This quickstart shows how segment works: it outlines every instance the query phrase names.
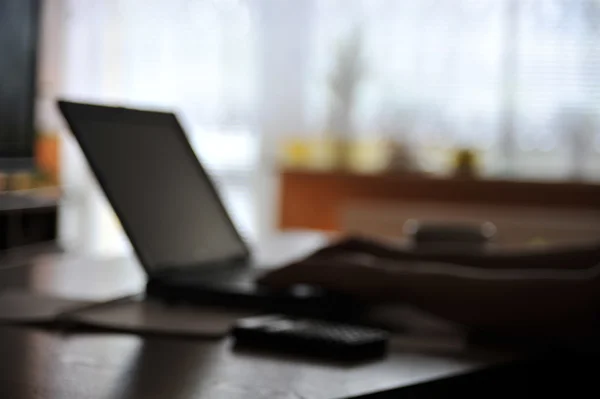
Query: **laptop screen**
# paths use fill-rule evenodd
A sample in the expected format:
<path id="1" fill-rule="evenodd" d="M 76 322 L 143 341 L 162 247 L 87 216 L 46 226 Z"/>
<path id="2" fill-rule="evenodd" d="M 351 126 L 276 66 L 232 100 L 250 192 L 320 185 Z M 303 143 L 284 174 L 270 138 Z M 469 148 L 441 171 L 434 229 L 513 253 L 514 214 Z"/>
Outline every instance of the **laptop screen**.
<path id="1" fill-rule="evenodd" d="M 148 112 L 106 107 L 101 107 L 62 103 L 61 107 L 96 176 L 122 223 L 144 266 L 151 272 L 171 267 L 193 266 L 246 255 L 247 250 L 232 224 L 210 180 L 202 169 L 174 115 L 166 113 Z"/>

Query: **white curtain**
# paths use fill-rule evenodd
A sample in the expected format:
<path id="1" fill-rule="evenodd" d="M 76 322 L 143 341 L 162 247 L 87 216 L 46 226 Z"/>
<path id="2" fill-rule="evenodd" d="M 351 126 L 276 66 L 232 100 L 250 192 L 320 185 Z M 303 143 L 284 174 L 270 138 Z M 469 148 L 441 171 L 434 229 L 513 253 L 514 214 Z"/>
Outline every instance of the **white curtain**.
<path id="1" fill-rule="evenodd" d="M 446 166 L 439 153 L 455 147 L 475 148 L 481 155 L 485 172 L 491 176 L 600 179 L 600 0 L 116 0 L 92 1 L 70 0 L 46 0 L 46 10 L 55 9 L 44 22 L 51 38 L 43 45 L 61 56 L 46 57 L 41 107 L 47 110 L 56 96 L 149 108 L 174 109 L 181 117 L 198 156 L 215 177 L 238 226 L 251 240 L 269 233 L 275 227 L 277 176 L 274 164 L 276 142 L 282 135 L 325 135 L 336 122 L 356 138 L 389 138 L 409 144 L 417 153 L 424 168 L 436 173 Z M 115 218 L 87 170 L 77 148 L 67 134 L 64 159 L 66 203 L 64 236 L 94 251 L 124 250 Z M 344 110 L 336 109 L 331 87 L 347 85 L 348 75 L 353 79 L 352 103 Z"/>
<path id="2" fill-rule="evenodd" d="M 197 0 L 107 0 L 100 2 L 72 0 L 48 0 L 45 11 L 59 17 L 51 27 L 62 30 L 60 49 L 63 56 L 55 61 L 61 63 L 58 81 L 53 93 L 44 93 L 50 103 L 55 95 L 72 99 L 154 109 L 175 110 L 184 124 L 188 137 L 202 162 L 213 176 L 239 229 L 251 240 L 256 236 L 253 187 L 255 180 L 253 174 L 258 154 L 256 95 L 257 70 L 256 30 L 252 21 L 254 17 L 248 3 L 234 0 L 223 1 Z M 64 156 L 65 210 L 63 220 L 66 245 L 88 251 L 102 253 L 129 251 L 127 240 L 123 239 L 117 220 L 97 186 L 71 137 L 66 135 Z"/>

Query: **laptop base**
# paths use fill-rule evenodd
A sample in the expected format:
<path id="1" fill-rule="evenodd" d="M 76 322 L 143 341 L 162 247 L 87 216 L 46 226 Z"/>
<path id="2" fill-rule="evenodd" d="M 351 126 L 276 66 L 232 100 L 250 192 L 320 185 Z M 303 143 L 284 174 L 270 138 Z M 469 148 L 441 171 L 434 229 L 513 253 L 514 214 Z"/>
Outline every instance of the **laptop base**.
<path id="1" fill-rule="evenodd" d="M 256 309 L 257 311 L 315 318 L 345 321 L 358 320 L 363 313 L 365 306 L 343 295 L 335 294 L 311 287 L 297 287 L 291 290 L 283 291 L 273 291 L 259 286 L 249 287 L 216 283 L 212 280 L 209 284 L 201 285 L 196 282 L 185 283 L 179 282 L 175 283 L 163 280 L 149 280 L 146 287 L 146 294 L 169 303 L 184 303 L 201 305 L 222 306 L 234 308 Z"/>

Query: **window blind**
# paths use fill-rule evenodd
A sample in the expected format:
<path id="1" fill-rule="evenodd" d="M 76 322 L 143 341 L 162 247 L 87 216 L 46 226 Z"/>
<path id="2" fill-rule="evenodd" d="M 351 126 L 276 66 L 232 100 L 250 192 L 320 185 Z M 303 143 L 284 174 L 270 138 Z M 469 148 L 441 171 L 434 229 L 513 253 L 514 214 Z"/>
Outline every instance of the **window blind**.
<path id="1" fill-rule="evenodd" d="M 461 0 L 422 1 L 398 0 L 326 0 L 318 3 L 313 51 L 311 95 L 308 103 L 314 126 L 326 131 L 327 110 L 331 103 L 330 84 L 333 76 L 343 72 L 337 64 L 340 50 L 352 40 L 358 41 L 360 73 L 356 78 L 356 96 L 350 122 L 354 136 L 387 136 L 423 147 L 471 147 L 482 152 L 492 172 L 506 171 L 502 164 L 514 163 L 519 174 L 564 178 L 575 172 L 581 177 L 600 178 L 600 131 L 598 121 L 600 58 L 600 3 L 596 0 Z"/>

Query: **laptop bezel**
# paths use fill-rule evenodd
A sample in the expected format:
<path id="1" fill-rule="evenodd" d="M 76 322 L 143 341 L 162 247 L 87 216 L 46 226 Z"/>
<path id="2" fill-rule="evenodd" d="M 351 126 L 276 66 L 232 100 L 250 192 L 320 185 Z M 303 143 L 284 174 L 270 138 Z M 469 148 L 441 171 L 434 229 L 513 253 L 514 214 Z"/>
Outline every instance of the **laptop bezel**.
<path id="1" fill-rule="evenodd" d="M 88 164 L 92 170 L 95 177 L 110 203 L 131 243 L 135 253 L 147 275 L 151 278 L 161 278 L 168 275 L 195 270 L 213 269 L 222 265 L 250 265 L 251 251 L 234 224 L 211 177 L 205 170 L 193 149 L 182 126 L 174 112 L 164 112 L 88 103 L 81 103 L 60 99 L 57 104 L 85 157 Z M 152 263 L 145 255 L 136 239 L 132 228 L 127 222 L 126 218 L 122 217 L 123 213 L 114 200 L 114 196 L 108 188 L 101 170 L 88 156 L 89 150 L 80 138 L 77 129 L 76 118 L 102 120 L 118 113 L 121 117 L 124 112 L 132 122 L 141 121 L 145 124 L 151 123 L 153 119 L 164 123 L 166 117 L 173 123 L 177 137 L 181 140 L 187 156 L 197 165 L 196 169 L 200 178 L 206 179 L 210 188 L 211 194 L 225 217 L 226 222 L 235 235 L 242 247 L 243 253 L 239 256 L 225 258 L 221 261 L 200 262 L 189 265 L 161 265 Z M 154 264 L 154 271 L 149 265 Z"/>

